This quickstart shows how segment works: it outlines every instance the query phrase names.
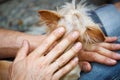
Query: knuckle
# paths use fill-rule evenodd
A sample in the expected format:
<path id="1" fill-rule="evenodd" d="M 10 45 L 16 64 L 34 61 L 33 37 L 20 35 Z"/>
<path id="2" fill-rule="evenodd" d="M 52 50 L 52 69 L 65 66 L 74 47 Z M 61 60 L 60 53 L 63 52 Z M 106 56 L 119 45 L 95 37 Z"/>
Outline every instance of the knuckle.
<path id="1" fill-rule="evenodd" d="M 65 68 L 60 71 L 59 74 L 63 74 L 60 76 L 64 76 L 67 72 L 69 72 L 71 68 L 69 67 L 67 68 Z"/>
<path id="2" fill-rule="evenodd" d="M 42 69 L 45 67 L 45 63 L 41 63 L 43 64 L 39 64 L 39 68 Z"/>
<path id="3" fill-rule="evenodd" d="M 109 56 L 112 56 L 110 57 L 114 56 L 115 53 L 111 51 L 109 52 Z"/>
<path id="4" fill-rule="evenodd" d="M 109 45 L 110 49 L 114 49 L 114 47 L 115 49 L 114 44 L 110 44 L 112 45 Z"/>
<path id="5" fill-rule="evenodd" d="M 89 53 L 83 52 L 85 51 L 80 51 L 80 54 L 78 54 L 79 60 L 80 61 L 87 60 L 89 59 L 85 57 L 89 57 Z"/>
<path id="6" fill-rule="evenodd" d="M 79 57 L 78 60 L 73 60 L 70 62 L 71 66 L 76 66 L 79 62 Z"/>
<path id="7" fill-rule="evenodd" d="M 108 58 L 104 58 L 103 61 L 105 63 L 109 62 L 110 59 Z"/>
<path id="8" fill-rule="evenodd" d="M 51 35 L 55 38 L 59 37 L 59 35 L 55 33 L 54 33 Z"/>
<path id="9" fill-rule="evenodd" d="M 118 53 L 113 52 L 109 53 L 112 54 L 110 56 L 114 59 L 116 59 L 116 54 Z"/>
<path id="10" fill-rule="evenodd" d="M 93 53 L 92 53 L 89 55 L 90 61 L 97 61 L 98 60 L 97 56 Z"/>
<path id="11" fill-rule="evenodd" d="M 50 43 L 50 39 L 46 39 L 44 42 L 46 45 Z M 51 38 L 51 40 L 52 40 L 52 39 Z"/>
<path id="12" fill-rule="evenodd" d="M 71 50 L 73 54 L 74 53 L 78 53 L 79 49 L 77 49 L 74 47 L 73 46 Z"/>
<path id="13" fill-rule="evenodd" d="M 100 47 L 96 47 L 95 50 L 97 52 L 101 52 L 101 51 Z"/>
<path id="14" fill-rule="evenodd" d="M 44 60 L 43 65 L 48 65 L 49 63 L 48 59 L 44 59 L 46 58 L 42 59 Z M 42 60 L 41 61 L 42 63 Z"/>
<path id="15" fill-rule="evenodd" d="M 53 80 L 59 80 L 59 76 L 55 75 L 54 75 L 52 79 Z"/>
<path id="16" fill-rule="evenodd" d="M 73 36 L 72 32 L 71 34 L 68 35 L 67 38 L 68 41 L 74 41 L 79 37 L 77 36 Z"/>
<path id="17" fill-rule="evenodd" d="M 62 52 L 62 48 L 61 45 L 59 45 L 55 47 L 55 52 L 60 53 Z"/>
<path id="18" fill-rule="evenodd" d="M 65 57 L 61 57 L 58 61 L 59 63 L 64 64 L 66 63 L 66 58 Z"/>
<path id="19" fill-rule="evenodd" d="M 96 44 L 92 46 L 91 49 L 92 51 L 97 52 L 100 50 L 100 46 L 99 48 L 98 44 Z"/>
<path id="20" fill-rule="evenodd" d="M 114 50 L 118 48 L 118 47 L 115 46 L 118 44 L 111 44 L 111 49 Z"/>
<path id="21" fill-rule="evenodd" d="M 73 38 L 71 34 L 67 36 L 67 40 L 70 41 L 74 41 L 76 39 L 74 38 Z"/>
<path id="22" fill-rule="evenodd" d="M 70 71 L 71 71 L 72 67 L 73 69 L 75 65 L 75 63 L 73 63 L 71 64 L 65 68 L 64 68 L 62 72 L 64 72 L 61 74 L 65 74 Z"/>
<path id="23" fill-rule="evenodd" d="M 103 44 L 101 43 L 102 44 L 99 43 L 94 44 L 97 46 L 101 46 Z"/>
<path id="24" fill-rule="evenodd" d="M 52 36 L 56 37 L 55 38 L 59 37 L 64 33 L 60 33 L 56 31 L 55 30 L 52 34 Z"/>
<path id="25" fill-rule="evenodd" d="M 47 60 L 42 59 L 37 62 L 39 65 L 40 70 L 41 69 L 46 67 L 44 66 L 48 66 L 48 64 L 49 64 Z M 43 63 L 43 61 L 44 61 L 44 62 Z"/>
<path id="26" fill-rule="evenodd" d="M 48 69 L 46 73 L 46 75 L 50 75 L 52 73 L 50 69 Z"/>

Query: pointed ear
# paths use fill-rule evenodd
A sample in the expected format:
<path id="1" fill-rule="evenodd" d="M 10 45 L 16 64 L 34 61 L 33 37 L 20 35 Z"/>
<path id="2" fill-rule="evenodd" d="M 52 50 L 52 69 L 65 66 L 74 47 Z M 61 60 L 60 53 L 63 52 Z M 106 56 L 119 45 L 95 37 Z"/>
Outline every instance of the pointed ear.
<path id="1" fill-rule="evenodd" d="M 52 31 L 57 27 L 58 23 L 58 22 L 61 18 L 61 16 L 55 12 L 48 10 L 41 10 L 37 12 L 41 15 L 40 16 L 41 19 L 44 23 L 45 21 L 45 23 L 48 27 L 51 33 L 51 31 Z"/>
<path id="2" fill-rule="evenodd" d="M 40 17 L 44 20 L 48 22 L 55 22 L 53 21 L 58 22 L 60 20 L 61 16 L 55 12 L 48 10 L 41 10 L 39 11 L 38 11 L 40 15 Z"/>
<path id="3" fill-rule="evenodd" d="M 92 41 L 94 41 L 98 43 L 101 42 L 105 41 L 105 36 L 101 29 L 98 28 L 93 26 L 94 27 L 90 26 L 92 27 L 87 27 L 87 30 L 86 31 L 90 37 Z"/>

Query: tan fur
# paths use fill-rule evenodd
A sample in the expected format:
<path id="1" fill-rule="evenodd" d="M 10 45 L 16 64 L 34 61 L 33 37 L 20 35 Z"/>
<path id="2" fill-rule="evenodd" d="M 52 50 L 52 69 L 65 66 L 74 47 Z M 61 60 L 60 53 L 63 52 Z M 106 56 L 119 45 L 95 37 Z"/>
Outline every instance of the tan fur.
<path id="1" fill-rule="evenodd" d="M 83 47 L 85 50 L 89 50 L 91 45 L 101 42 L 103 42 L 105 39 L 105 37 L 103 33 L 100 29 L 97 24 L 93 22 L 91 18 L 87 15 L 86 10 L 87 12 L 87 8 L 84 7 L 84 5 L 78 4 L 79 5 L 75 6 L 75 1 L 73 1 L 71 5 L 71 3 L 66 3 L 66 5 L 62 6 L 62 8 L 60 10 L 56 11 L 45 10 L 41 10 L 39 11 L 40 17 L 44 23 L 45 24 L 48 26 L 49 30 L 49 32 L 53 31 L 53 30 L 61 25 L 65 27 L 67 31 L 67 33 L 65 34 L 67 34 L 72 31 L 75 30 L 79 31 L 80 33 L 79 41 L 82 42 L 83 46 Z M 4 61 L 0 61 L 0 80 L 8 80 L 8 78 L 6 77 L 8 74 L 8 70 L 9 66 L 11 63 L 12 62 Z M 77 80 L 78 76 L 79 78 L 80 76 L 79 74 L 80 70 L 78 66 L 77 67 L 64 77 L 63 76 L 62 80 Z"/>
<path id="2" fill-rule="evenodd" d="M 61 16 L 52 11 L 46 10 L 42 10 L 40 11 L 39 12 L 40 16 L 41 15 L 42 22 L 43 20 L 47 25 L 51 27 L 50 30 L 50 32 L 54 30 L 55 29 L 57 25 L 59 20 L 60 20 Z M 49 14 L 49 15 L 48 16 L 48 14 Z M 51 23 L 52 23 L 52 24 L 51 25 Z"/>
<path id="3" fill-rule="evenodd" d="M 59 26 L 63 25 L 67 29 L 67 33 L 72 32 L 70 31 L 76 30 L 80 32 L 80 36 L 79 41 L 83 43 L 83 46 L 85 50 L 91 49 L 90 48 L 90 46 L 95 43 L 101 42 L 105 40 L 105 38 L 104 34 L 101 30 L 98 25 L 93 22 L 90 17 L 88 17 L 86 12 L 84 11 L 80 11 L 82 12 L 78 11 L 82 8 L 77 7 L 79 8 L 74 8 L 74 5 L 72 4 L 67 4 L 65 7 L 56 12 L 54 11 L 55 12 L 48 10 L 40 10 L 39 13 L 41 18 L 49 28 L 50 33 L 52 31 Z M 68 8 L 70 7 L 71 9 Z"/>
<path id="4" fill-rule="evenodd" d="M 80 32 L 80 36 L 78 41 L 80 41 L 83 45 L 83 49 L 88 50 L 90 50 L 92 45 L 97 43 L 102 42 L 105 40 L 105 36 L 104 34 L 99 27 L 98 24 L 94 23 L 90 17 L 88 16 L 87 12 L 87 8 L 83 5 L 81 5 L 81 3 L 77 5 L 75 5 L 75 0 L 73 0 L 72 3 L 66 3 L 66 5 L 62 6 L 63 7 L 59 9 L 59 10 L 55 12 L 56 11 L 45 10 L 41 10 L 39 11 L 40 17 L 45 23 L 49 29 L 50 32 L 54 30 L 56 28 L 62 25 L 63 26 L 65 27 L 67 32 L 66 34 L 68 34 L 68 33 L 73 31 L 76 30 Z M 76 79 L 80 76 L 78 75 L 80 70 L 78 67 L 75 69 L 70 73 L 63 78 L 61 79 L 64 80 L 78 80 Z M 43 13 L 44 11 L 44 15 Z M 78 76 L 75 76 L 76 75 Z"/>
<path id="5" fill-rule="evenodd" d="M 8 61 L 1 60 L 0 63 L 0 80 L 8 80 L 8 70 L 11 63 L 12 62 Z"/>

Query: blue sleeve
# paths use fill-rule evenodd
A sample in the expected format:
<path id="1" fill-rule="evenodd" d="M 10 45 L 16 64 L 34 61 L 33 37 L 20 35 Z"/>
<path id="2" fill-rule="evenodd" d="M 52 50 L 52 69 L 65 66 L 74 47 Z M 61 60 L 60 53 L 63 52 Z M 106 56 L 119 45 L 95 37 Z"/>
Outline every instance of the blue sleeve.
<path id="1" fill-rule="evenodd" d="M 111 5 L 106 5 L 99 8 L 95 10 L 96 15 L 97 15 L 101 22 L 108 36 L 120 36 L 120 13 L 114 5 L 110 4 Z"/>

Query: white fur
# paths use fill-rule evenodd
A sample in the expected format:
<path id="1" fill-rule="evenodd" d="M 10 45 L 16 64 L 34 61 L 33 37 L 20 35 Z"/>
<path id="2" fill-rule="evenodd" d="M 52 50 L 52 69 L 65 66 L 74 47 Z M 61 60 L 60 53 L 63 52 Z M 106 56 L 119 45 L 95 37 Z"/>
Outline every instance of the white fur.
<path id="1" fill-rule="evenodd" d="M 97 40 L 95 39 L 91 40 L 90 36 L 86 32 L 87 27 L 91 27 L 90 26 L 94 27 L 94 26 L 99 28 L 97 24 L 96 25 L 88 15 L 87 13 L 88 9 L 85 7 L 86 6 L 81 4 L 83 3 L 79 3 L 78 5 L 75 5 L 75 0 L 73 0 L 72 3 L 67 3 L 61 7 L 61 8 L 57 10 L 57 14 L 58 14 L 63 17 L 59 20 L 58 25 L 58 26 L 61 25 L 65 26 L 65 27 L 67 31 L 67 33 L 72 32 L 74 30 L 76 30 L 80 32 L 80 38 L 84 39 L 85 40 L 86 40 L 85 44 L 84 42 L 83 45 L 88 47 L 88 45 L 95 42 Z M 77 80 L 78 78 L 79 76 L 80 78 L 79 72 L 80 74 L 80 69 L 81 68 L 77 67 L 73 70 L 63 78 L 60 80 Z"/>
<path id="2" fill-rule="evenodd" d="M 92 21 L 90 17 L 89 18 L 87 13 L 85 13 L 89 10 L 84 6 L 86 5 L 82 5 L 80 2 L 76 7 L 75 2 L 75 0 L 72 1 L 74 2 L 70 3 L 66 3 L 66 5 L 62 6 L 61 9 L 60 9 L 57 11 L 62 17 L 58 24 L 59 25 L 63 25 L 64 27 L 64 24 L 67 31 L 67 33 L 68 33 L 74 30 L 81 30 L 79 31 L 81 36 L 85 33 L 87 25 L 88 26 L 95 26 L 96 24 Z M 64 80 L 77 80 L 78 78 L 79 76 L 80 78 L 80 69 L 81 68 L 77 67 L 76 68 L 72 70 L 72 71 L 63 78 L 61 79 Z M 87 36 L 87 40 L 90 40 L 89 36 Z"/>
<path id="3" fill-rule="evenodd" d="M 87 11 L 90 11 L 84 6 L 86 5 L 82 5 L 82 3 L 77 4 L 79 5 L 75 5 L 75 0 L 72 1 L 74 2 L 70 3 L 67 3 L 64 5 L 59 9 L 58 8 L 58 12 L 57 10 L 58 14 L 62 16 L 62 17 L 59 22 L 58 25 L 65 25 L 66 31 L 67 29 L 67 33 L 68 33 L 74 30 L 78 30 L 80 32 L 80 36 L 82 39 L 82 37 L 87 38 L 84 40 L 88 41 L 83 45 L 85 46 L 93 42 L 94 43 L 94 41 L 92 41 L 88 35 L 85 36 L 87 37 L 82 36 L 84 35 L 86 30 L 88 26 L 94 26 L 92 27 L 96 26 L 97 28 L 98 25 L 94 23 L 90 17 L 88 15 Z"/>

